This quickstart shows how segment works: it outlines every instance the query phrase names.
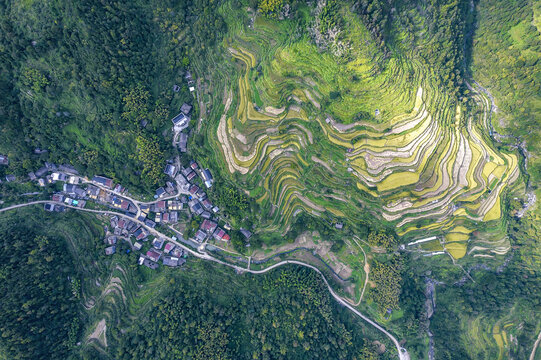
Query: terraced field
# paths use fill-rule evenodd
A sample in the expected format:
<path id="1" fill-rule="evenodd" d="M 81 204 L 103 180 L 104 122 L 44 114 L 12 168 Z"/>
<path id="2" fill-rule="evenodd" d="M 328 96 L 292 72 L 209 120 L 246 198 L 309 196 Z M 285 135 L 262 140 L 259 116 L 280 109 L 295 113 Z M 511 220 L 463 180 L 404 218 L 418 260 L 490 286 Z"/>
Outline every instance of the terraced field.
<path id="1" fill-rule="evenodd" d="M 207 133 L 220 161 L 232 178 L 239 179 L 261 206 L 265 230 L 286 232 L 294 217 L 302 210 L 330 221 L 343 221 L 354 226 L 362 219 L 375 216 L 393 224 L 399 236 L 409 239 L 427 235 L 438 235 L 446 251 L 457 260 L 467 254 L 488 256 L 505 253 L 510 246 L 501 227 L 503 194 L 520 176 L 517 155 L 496 149 L 488 136 L 491 103 L 481 92 L 471 87 L 471 102 L 458 103 L 436 86 L 424 68 L 414 59 L 390 58 L 382 71 L 376 71 L 376 62 L 367 32 L 351 15 L 346 16 L 352 31 L 346 35 L 352 45 L 349 57 L 345 58 L 319 51 L 307 37 L 292 41 L 287 23 L 280 25 L 257 16 L 252 28 L 234 27 L 225 47 L 234 60 L 240 76 L 228 82 L 223 103 L 227 105 L 214 130 Z"/>

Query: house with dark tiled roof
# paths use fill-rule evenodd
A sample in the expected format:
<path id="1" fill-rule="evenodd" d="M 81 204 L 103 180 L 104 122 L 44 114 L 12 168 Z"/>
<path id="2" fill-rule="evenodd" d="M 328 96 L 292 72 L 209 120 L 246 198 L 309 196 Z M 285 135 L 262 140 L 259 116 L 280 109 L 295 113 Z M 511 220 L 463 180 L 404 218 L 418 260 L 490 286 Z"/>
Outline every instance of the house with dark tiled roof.
<path id="1" fill-rule="evenodd" d="M 178 145 L 180 152 L 184 153 L 188 151 L 187 150 L 188 134 L 183 132 L 179 134 L 179 140 Z"/>
<path id="2" fill-rule="evenodd" d="M 178 266 L 179 260 L 179 258 L 175 257 L 165 257 L 162 259 L 163 265 L 167 266 L 174 267 Z"/>
<path id="3" fill-rule="evenodd" d="M 110 189 L 114 188 L 113 187 L 113 180 L 102 176 L 94 176 L 92 180 L 92 181 Z"/>
<path id="4" fill-rule="evenodd" d="M 240 231 L 245 238 L 248 239 L 252 236 L 252 233 L 249 231 L 245 229 L 241 228 Z"/>
<path id="5" fill-rule="evenodd" d="M 184 103 L 181 107 L 181 112 L 185 114 L 185 115 L 189 115 L 190 111 L 191 113 L 192 107 L 192 106 L 186 103 Z"/>
<path id="6" fill-rule="evenodd" d="M 196 232 L 195 237 L 196 241 L 199 241 L 197 242 L 202 243 L 207 237 L 207 233 L 200 229 Z"/>

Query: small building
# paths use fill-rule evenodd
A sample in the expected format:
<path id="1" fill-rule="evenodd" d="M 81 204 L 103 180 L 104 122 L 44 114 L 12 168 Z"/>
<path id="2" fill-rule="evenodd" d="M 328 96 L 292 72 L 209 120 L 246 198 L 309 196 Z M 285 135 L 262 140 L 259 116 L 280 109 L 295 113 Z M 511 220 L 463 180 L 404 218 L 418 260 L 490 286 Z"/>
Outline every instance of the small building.
<path id="1" fill-rule="evenodd" d="M 199 215 L 204 211 L 200 203 L 196 200 L 192 200 L 189 204 L 191 212 L 196 215 Z"/>
<path id="2" fill-rule="evenodd" d="M 166 209 L 166 202 L 163 200 L 156 202 L 155 207 L 155 211 L 158 212 L 164 212 Z"/>
<path id="3" fill-rule="evenodd" d="M 61 194 L 56 193 L 58 194 L 53 194 L 52 199 L 52 201 L 61 202 L 64 200 L 64 196 Z"/>
<path id="4" fill-rule="evenodd" d="M 152 228 L 155 228 L 156 224 L 155 222 L 147 218 L 145 221 L 145 225 L 146 225 Z"/>
<path id="5" fill-rule="evenodd" d="M 200 215 L 202 218 L 206 219 L 210 219 L 212 215 L 211 214 L 209 211 L 203 211 Z"/>
<path id="6" fill-rule="evenodd" d="M 157 261 L 155 262 L 148 259 L 144 259 L 142 265 L 148 267 L 150 269 L 155 270 L 159 265 L 158 266 Z"/>
<path id="7" fill-rule="evenodd" d="M 173 178 L 175 177 L 177 170 L 175 166 L 170 164 L 167 164 L 165 168 L 164 173 L 168 175 Z"/>
<path id="8" fill-rule="evenodd" d="M 161 256 L 161 253 L 153 249 L 151 249 L 147 251 L 146 256 L 151 260 L 157 263 Z"/>
<path id="9" fill-rule="evenodd" d="M 199 241 L 197 242 L 202 243 L 207 237 L 207 233 L 200 229 L 196 232 L 195 237 L 196 241 Z"/>
<path id="10" fill-rule="evenodd" d="M 226 233 L 223 229 L 219 228 L 217 228 L 212 235 L 214 239 L 218 241 L 223 239 L 222 238 L 226 235 Z"/>
<path id="11" fill-rule="evenodd" d="M 173 224 L 177 223 L 178 221 L 178 212 L 174 211 L 172 212 L 170 212 L 169 222 Z"/>
<path id="12" fill-rule="evenodd" d="M 176 132 L 180 132 L 185 129 L 189 126 L 190 118 L 183 113 L 181 111 L 179 114 L 172 119 L 172 121 L 174 125 L 174 131 Z"/>
<path id="13" fill-rule="evenodd" d="M 213 206 L 209 198 L 208 200 L 208 197 L 205 197 L 201 202 L 203 206 L 206 210 L 208 210 L 212 209 L 212 205 Z"/>
<path id="14" fill-rule="evenodd" d="M 169 223 L 170 221 L 170 214 L 166 212 L 162 214 L 161 221 L 165 223 Z"/>
<path id="15" fill-rule="evenodd" d="M 185 167 L 187 168 L 182 168 L 181 170 L 182 176 L 183 174 L 186 178 L 192 171 L 193 170 L 189 167 Z"/>
<path id="16" fill-rule="evenodd" d="M 76 186 L 72 184 L 64 184 L 63 187 L 63 192 L 64 192 L 70 195 L 74 195 L 76 194 L 75 191 Z"/>
<path id="17" fill-rule="evenodd" d="M 176 247 L 171 251 L 171 255 L 179 258 L 183 256 L 184 252 L 182 248 L 178 247 Z"/>
<path id="18" fill-rule="evenodd" d="M 197 198 L 201 201 L 205 198 L 206 198 L 206 193 L 203 189 L 199 188 L 199 190 L 195 193 L 197 194 L 195 194 Z"/>
<path id="19" fill-rule="evenodd" d="M 145 213 L 145 215 L 146 213 L 147 215 L 150 210 L 150 205 L 146 204 L 141 204 L 143 205 L 140 205 L 141 212 Z"/>
<path id="20" fill-rule="evenodd" d="M 156 190 L 156 195 L 158 198 L 163 196 L 166 192 L 166 190 L 162 187 L 161 187 Z"/>
<path id="21" fill-rule="evenodd" d="M 240 231 L 243 236 L 248 240 L 252 235 L 253 234 L 249 231 L 245 229 L 241 228 Z"/>
<path id="22" fill-rule="evenodd" d="M 34 172 L 30 172 L 29 174 L 28 172 L 28 176 L 31 181 L 33 181 L 37 180 L 37 177 Z"/>
<path id="23" fill-rule="evenodd" d="M 177 211 L 178 210 L 182 210 L 183 206 L 183 205 L 180 201 L 170 200 L 167 203 L 167 209 L 169 210 L 173 210 Z"/>
<path id="24" fill-rule="evenodd" d="M 191 113 L 192 107 L 192 106 L 186 103 L 184 103 L 181 107 L 181 112 L 185 114 L 185 115 L 189 115 L 190 111 Z"/>
<path id="25" fill-rule="evenodd" d="M 55 209 L 55 204 L 46 203 L 45 205 L 44 203 L 44 210 L 46 211 L 53 212 Z"/>
<path id="26" fill-rule="evenodd" d="M 9 165 L 9 160 L 7 155 L 4 155 L 0 154 L 0 165 L 7 165 L 5 166 Z"/>
<path id="27" fill-rule="evenodd" d="M 122 229 L 126 228 L 127 225 L 126 220 L 122 219 L 119 219 L 117 226 L 118 228 Z"/>
<path id="28" fill-rule="evenodd" d="M 94 200 L 95 200 L 98 198 L 100 191 L 101 190 L 97 187 L 93 185 L 88 185 L 86 190 L 88 197 Z"/>
<path id="29" fill-rule="evenodd" d="M 178 145 L 180 152 L 184 153 L 188 151 L 187 150 L 188 134 L 183 132 L 179 134 L 179 140 Z"/>
<path id="30" fill-rule="evenodd" d="M 115 236 L 108 236 L 106 240 L 107 244 L 111 245 L 115 245 L 117 242 L 117 237 Z"/>
<path id="31" fill-rule="evenodd" d="M 105 249 L 105 254 L 108 255 L 113 255 L 116 251 L 116 246 L 112 245 L 114 246 L 110 246 Z"/>
<path id="32" fill-rule="evenodd" d="M 113 187 L 113 180 L 102 176 L 94 176 L 92 180 L 92 181 L 101 185 L 107 188 L 112 189 Z"/>
<path id="33" fill-rule="evenodd" d="M 155 238 L 152 242 L 152 246 L 156 249 L 160 250 L 163 246 L 164 244 L 164 240 L 160 238 Z"/>
<path id="34" fill-rule="evenodd" d="M 196 185 L 195 184 L 193 185 L 189 188 L 189 192 L 192 196 L 195 195 L 200 188 Z"/>
<path id="35" fill-rule="evenodd" d="M 199 166 L 198 165 L 194 160 L 191 160 L 190 163 L 190 167 L 193 171 L 194 170 L 198 169 Z"/>
<path id="36" fill-rule="evenodd" d="M 170 252 L 174 250 L 175 246 L 176 245 L 170 242 L 169 242 L 165 245 L 164 249 L 164 253 L 167 254 L 171 253 Z"/>
<path id="37" fill-rule="evenodd" d="M 143 246 L 142 243 L 138 242 L 134 242 L 136 243 L 133 246 L 134 250 L 138 251 L 141 250 L 142 246 Z"/>
<path id="38" fill-rule="evenodd" d="M 176 193 L 176 189 L 172 182 L 168 181 L 166 183 L 166 189 L 165 187 L 166 192 L 170 195 L 174 195 Z"/>
<path id="39" fill-rule="evenodd" d="M 59 172 L 53 172 L 51 175 L 53 181 L 60 181 L 65 182 L 68 180 L 68 176 L 66 174 Z"/>
<path id="40" fill-rule="evenodd" d="M 186 175 L 186 179 L 190 182 L 198 175 L 193 171 L 191 171 L 187 174 L 189 175 Z"/>
<path id="41" fill-rule="evenodd" d="M 213 233 L 217 227 L 217 223 L 213 221 L 206 219 L 205 219 L 201 225 L 201 228 L 202 230 L 207 232 L 208 233 Z"/>
<path id="42" fill-rule="evenodd" d="M 143 228 L 140 228 L 134 232 L 133 235 L 136 239 L 137 240 L 142 240 L 148 236 L 148 234 L 146 232 Z"/>
<path id="43" fill-rule="evenodd" d="M 10 174 L 5 177 L 5 178 L 7 182 L 12 182 L 16 181 L 16 179 L 15 175 L 11 174 Z"/>
<path id="44" fill-rule="evenodd" d="M 339 222 L 335 224 L 336 229 L 342 229 L 344 225 L 342 222 Z"/>
<path id="45" fill-rule="evenodd" d="M 173 257 L 165 257 L 162 259 L 163 265 L 173 267 L 179 266 L 178 265 L 179 258 Z"/>
<path id="46" fill-rule="evenodd" d="M 213 182 L 213 178 L 211 173 L 209 169 L 206 169 L 201 172 L 205 184 L 207 188 L 210 188 L 212 186 Z"/>

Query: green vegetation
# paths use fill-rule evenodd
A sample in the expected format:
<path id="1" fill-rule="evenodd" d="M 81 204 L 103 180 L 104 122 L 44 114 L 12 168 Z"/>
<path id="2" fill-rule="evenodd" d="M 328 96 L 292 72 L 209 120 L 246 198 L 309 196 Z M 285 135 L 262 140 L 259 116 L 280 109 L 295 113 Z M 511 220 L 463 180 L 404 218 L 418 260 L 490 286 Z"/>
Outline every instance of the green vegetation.
<path id="1" fill-rule="evenodd" d="M 0 228 L 2 235 L 2 245 L 0 253 L 1 266 L 0 271 L 2 296 L 0 298 L 1 309 L 2 337 L 0 348 L 3 355 L 11 359 L 28 359 L 37 357 L 48 358 L 64 358 L 76 344 L 80 329 L 80 321 L 75 307 L 80 294 L 75 282 L 79 274 L 73 271 L 74 265 L 70 256 L 61 256 L 66 250 L 65 242 L 57 238 L 51 238 L 31 232 L 16 225 L 3 223 Z"/>
<path id="2" fill-rule="evenodd" d="M 11 359 L 52 358 L 71 359 L 86 322 L 86 317 L 80 307 L 83 296 L 100 272 L 95 263 L 103 252 L 102 248 L 96 248 L 96 237 L 100 230 L 94 218 L 69 214 L 60 219 L 53 214 L 45 214 L 42 210 L 30 209 L 2 215 L 0 219 L 1 246 L 0 255 L 2 262 L 0 269 L 2 280 L 2 295 L 0 303 L 2 308 L 2 337 L 0 343 L 0 356 Z M 76 254 L 85 255 L 81 258 L 72 256 Z"/>
<path id="3" fill-rule="evenodd" d="M 83 175 L 104 174 L 147 196 L 164 181 L 163 166 L 177 151 L 171 148 L 171 120 L 185 101 L 195 105 L 187 153 L 181 156 L 184 165 L 190 158 L 212 171 L 215 180 L 208 197 L 221 209 L 219 225 L 232 224 L 231 241 L 216 256 L 244 267 L 259 269 L 288 258 L 319 266 L 338 293 L 403 341 L 413 360 L 426 358 L 431 332 L 436 359 L 484 359 L 527 358 L 541 324 L 532 314 L 539 314 L 541 211 L 536 205 L 523 215 L 525 191 L 541 199 L 539 161 L 541 8 L 539 1 L 408 0 L 399 2 L 334 0 L 307 2 L 280 0 L 163 1 L 85 0 L 74 3 L 63 1 L 3 1 L 0 6 L 0 153 L 9 155 L 10 166 L 0 166 L 0 177 L 13 173 L 21 178 L 47 161 L 73 164 Z M 2 277 L 17 291 L 4 294 L 0 357 L 25 358 L 25 349 L 51 352 L 41 357 L 97 359 L 148 358 L 228 359 L 305 358 L 375 359 L 395 357 L 393 346 L 359 323 L 333 302 L 316 273 L 290 266 L 260 276 L 242 275 L 190 258 L 183 271 L 160 267 L 156 272 L 136 265 L 137 255 L 122 241 L 115 256 L 104 257 L 99 220 L 85 216 L 24 211 L 0 217 L 4 238 Z M 54 187 L 41 188 L 17 182 L 0 184 L 1 206 L 49 196 Z M 195 81 L 196 97 L 190 94 L 183 75 L 189 69 Z M 194 216 L 183 235 L 190 237 L 202 221 Z M 28 277 L 5 278 L 11 272 L 29 273 Z M 238 229 L 246 228 L 254 234 L 247 241 Z M 434 236 L 432 240 L 409 246 L 404 244 Z M 51 260 L 51 252 L 66 254 L 59 260 Z M 430 311 L 432 286 L 437 307 Z M 10 252 L 27 260 L 13 263 Z M 17 308 L 29 309 L 18 321 Z M 388 347 L 384 355 L 376 340 Z"/>
<path id="4" fill-rule="evenodd" d="M 387 262 L 374 261 L 372 265 L 371 274 L 371 279 L 375 284 L 375 288 L 370 293 L 372 298 L 382 313 L 386 312 L 386 311 L 398 309 L 398 303 L 401 291 L 402 276 L 401 275 L 403 266 L 400 258 L 393 258 Z"/>
<path id="5" fill-rule="evenodd" d="M 250 276 L 234 280 L 227 273 L 210 277 L 201 286 L 177 277 L 163 297 L 157 298 L 144 316 L 133 324 L 127 335 L 121 337 L 117 359 L 175 358 L 179 357 L 191 359 L 233 359 L 274 358 L 303 359 L 309 356 L 313 358 L 358 359 L 364 344 L 370 344 L 359 331 L 352 327 L 353 323 L 336 314 L 337 308 L 317 274 L 311 271 L 290 267 L 259 277 Z M 215 277 L 233 280 L 233 286 L 227 288 L 212 286 L 208 281 L 216 281 Z"/>
<path id="6" fill-rule="evenodd" d="M 493 126 L 502 134 L 520 137 L 519 141 L 525 141 L 525 146 L 531 154 L 528 160 L 532 184 L 540 183 L 541 178 L 540 133 L 541 115 L 541 75 L 539 63 L 541 55 L 541 27 L 539 23 L 540 6 L 539 1 L 479 1 L 478 26 L 474 34 L 474 46 L 472 66 L 472 76 L 493 93 L 498 112 L 494 115 Z M 514 139 L 504 139 L 503 142 L 515 143 Z"/>
<path id="7" fill-rule="evenodd" d="M 68 1 L 43 2 L 5 1 L 0 6 L 0 111 L 2 115 L 0 137 L 0 153 L 9 155 L 11 172 L 23 175 L 42 166 L 42 162 L 69 163 L 86 175 L 101 174 L 115 178 L 134 192 L 150 192 L 158 179 L 155 170 L 149 170 L 149 162 L 130 155 L 136 153 L 136 139 L 140 136 L 149 140 L 153 135 L 163 149 L 170 139 L 162 137 L 162 131 L 171 127 L 171 118 L 177 114 L 183 101 L 192 101 L 183 76 L 191 56 L 200 56 L 219 38 L 225 24 L 215 9 L 215 2 L 204 0 L 190 2 L 168 1 L 108 1 L 98 4 L 88 0 L 73 4 Z M 163 167 L 166 159 L 153 157 L 151 166 Z M 179 94 L 172 91 L 174 83 L 182 86 Z M 45 154 L 33 154 L 36 148 L 48 150 Z M 142 178 L 138 175 L 142 170 L 153 174 Z"/>

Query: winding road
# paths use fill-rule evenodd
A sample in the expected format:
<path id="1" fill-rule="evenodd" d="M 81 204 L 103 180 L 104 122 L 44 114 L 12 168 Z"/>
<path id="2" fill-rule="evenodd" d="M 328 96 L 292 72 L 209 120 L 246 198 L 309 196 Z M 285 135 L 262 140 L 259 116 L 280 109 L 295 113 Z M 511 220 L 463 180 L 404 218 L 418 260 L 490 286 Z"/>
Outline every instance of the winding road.
<path id="1" fill-rule="evenodd" d="M 162 233 L 154 229 L 149 227 L 142 222 L 124 214 L 106 210 L 98 210 L 81 208 L 50 200 L 39 200 L 26 203 L 13 205 L 0 209 L 0 213 L 28 206 L 50 203 L 49 204 L 61 205 L 65 207 L 81 211 L 105 215 L 114 215 L 128 219 L 140 225 L 152 234 L 175 244 L 197 258 L 215 262 L 235 269 L 238 273 L 242 273 L 246 272 L 254 274 L 263 274 L 274 269 L 287 264 L 293 264 L 309 268 L 317 272 L 322 278 L 332 296 L 338 303 L 347 308 L 360 318 L 376 328 L 388 337 L 394 344 L 397 350 L 398 354 L 400 360 L 410 360 L 410 356 L 406 349 L 401 346 L 396 338 L 377 323 L 361 313 L 335 292 L 330 285 L 323 273 L 317 267 L 295 260 L 285 260 L 261 270 L 254 270 L 248 269 L 222 261 L 214 257 L 203 251 L 198 252 Z"/>

